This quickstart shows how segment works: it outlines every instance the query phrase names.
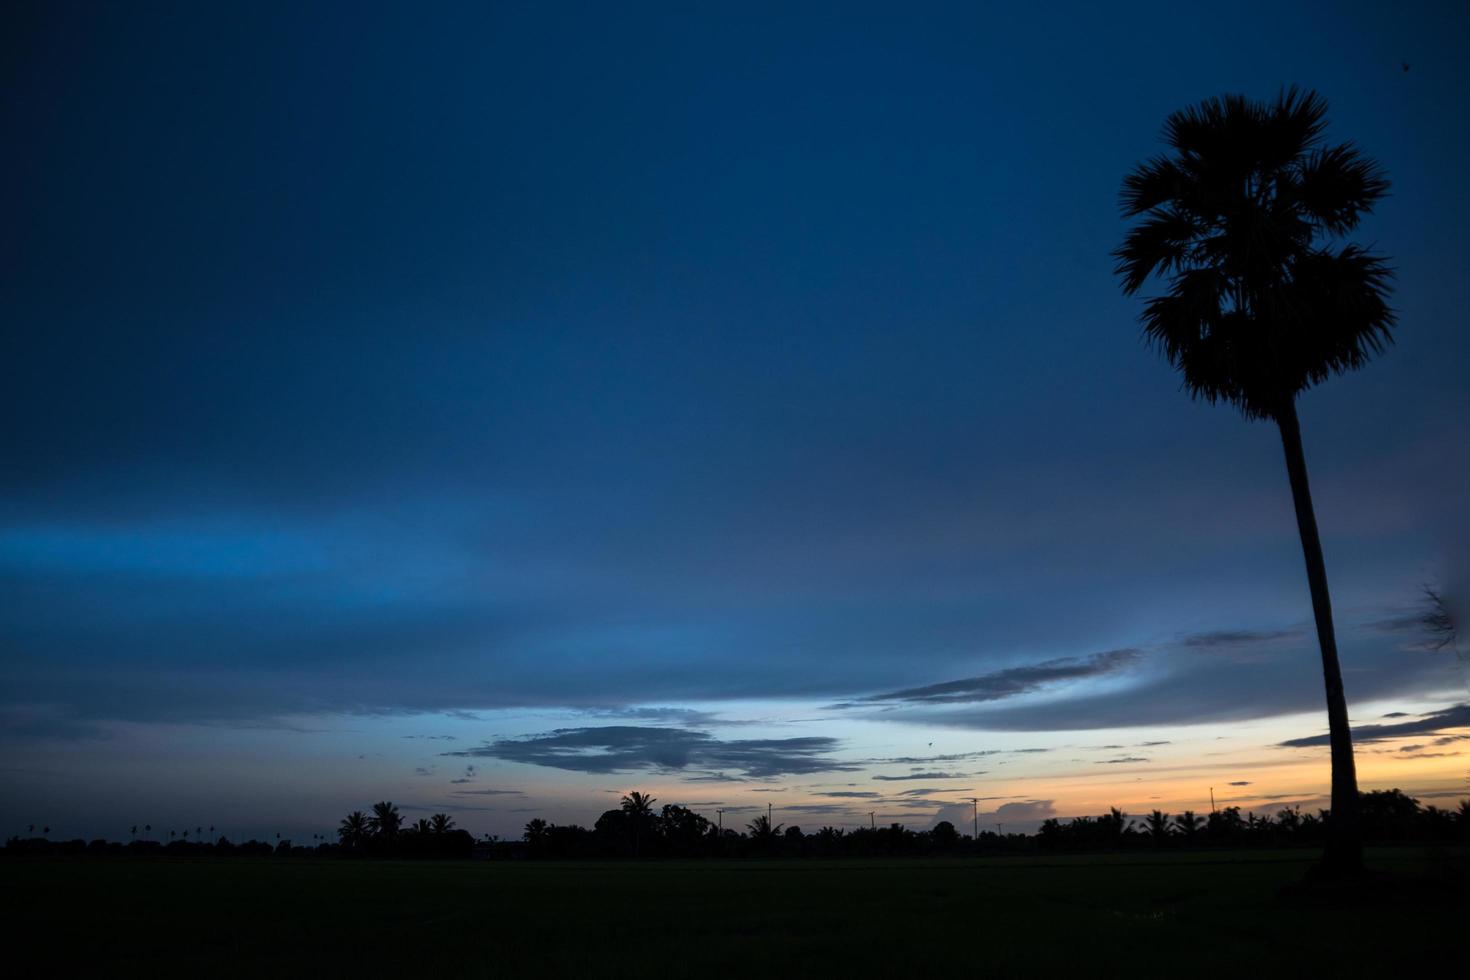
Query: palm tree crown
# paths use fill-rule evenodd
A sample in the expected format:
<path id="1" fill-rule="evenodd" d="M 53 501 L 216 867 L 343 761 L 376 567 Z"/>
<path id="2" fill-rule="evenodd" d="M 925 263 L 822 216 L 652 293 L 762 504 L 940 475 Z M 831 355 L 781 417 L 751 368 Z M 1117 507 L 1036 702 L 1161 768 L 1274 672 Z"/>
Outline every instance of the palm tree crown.
<path id="1" fill-rule="evenodd" d="M 363 843 L 369 835 L 370 829 L 370 820 L 362 811 L 353 811 L 344 818 L 339 825 L 338 834 L 340 842 L 349 847 L 356 847 Z"/>
<path id="2" fill-rule="evenodd" d="M 759 815 L 747 825 L 752 836 L 758 840 L 769 841 L 781 833 L 784 828 L 784 824 L 773 824 L 767 815 Z"/>
<path id="3" fill-rule="evenodd" d="M 1139 165 L 1124 181 L 1120 204 L 1126 217 L 1140 218 L 1115 254 L 1125 293 L 1134 294 L 1155 274 L 1168 280 L 1168 292 L 1148 300 L 1140 318 L 1147 336 L 1183 374 L 1185 387 L 1197 397 L 1234 404 L 1249 418 L 1274 418 L 1299 392 L 1333 375 L 1360 367 L 1392 341 L 1394 315 L 1386 303 L 1392 272 L 1381 258 L 1353 244 L 1335 245 L 1389 189 L 1384 173 L 1350 143 L 1323 144 L 1327 105 L 1319 95 L 1290 89 L 1267 105 L 1239 96 L 1218 97 L 1170 115 L 1162 136 L 1173 152 Z"/>
<path id="4" fill-rule="evenodd" d="M 652 815 L 655 798 L 637 791 L 633 791 L 621 798 L 621 809 L 631 818 L 635 821 L 642 821 L 648 819 Z"/>
<path id="5" fill-rule="evenodd" d="M 392 802 L 382 801 L 372 805 L 372 815 L 368 821 L 369 825 L 373 832 L 382 837 L 392 837 L 396 836 L 402 824 L 402 817 L 396 806 Z"/>

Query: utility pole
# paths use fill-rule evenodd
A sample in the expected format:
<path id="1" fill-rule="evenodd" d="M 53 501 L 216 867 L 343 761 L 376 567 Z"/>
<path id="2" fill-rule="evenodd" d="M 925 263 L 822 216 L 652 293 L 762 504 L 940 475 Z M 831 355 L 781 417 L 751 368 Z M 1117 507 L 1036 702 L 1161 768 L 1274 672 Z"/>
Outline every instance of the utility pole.
<path id="1" fill-rule="evenodd" d="M 875 831 L 876 827 L 875 816 L 875 812 L 870 811 L 870 829 Z"/>
<path id="2" fill-rule="evenodd" d="M 772 820 L 772 804 L 768 801 L 768 816 L 767 831 L 772 834 L 774 834 L 774 826 Z"/>
<path id="3" fill-rule="evenodd" d="M 719 822 L 719 829 L 721 838 L 723 834 L 723 813 L 726 811 L 722 808 L 718 808 L 717 811 Z"/>
<path id="4" fill-rule="evenodd" d="M 971 798 L 972 806 L 972 812 L 974 824 L 974 839 L 978 845 L 978 798 Z"/>
<path id="5" fill-rule="evenodd" d="M 1213 787 L 1210 787 L 1211 810 L 1212 814 L 1216 812 L 1216 807 L 1214 795 L 1213 791 Z"/>

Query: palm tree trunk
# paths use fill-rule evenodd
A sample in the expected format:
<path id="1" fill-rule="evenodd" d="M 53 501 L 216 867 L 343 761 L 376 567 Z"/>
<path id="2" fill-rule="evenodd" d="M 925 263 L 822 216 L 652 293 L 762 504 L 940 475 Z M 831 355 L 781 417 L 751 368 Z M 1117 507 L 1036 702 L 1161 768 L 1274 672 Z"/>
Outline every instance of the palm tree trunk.
<path id="1" fill-rule="evenodd" d="M 1323 868 L 1328 872 L 1350 874 L 1362 869 L 1363 859 L 1354 755 L 1342 677 L 1337 652 L 1325 564 L 1311 498 L 1307 470 L 1294 398 L 1287 398 L 1278 419 L 1306 567 L 1322 661 L 1328 713 L 1332 777 L 1331 790 L 1331 817 Z"/>

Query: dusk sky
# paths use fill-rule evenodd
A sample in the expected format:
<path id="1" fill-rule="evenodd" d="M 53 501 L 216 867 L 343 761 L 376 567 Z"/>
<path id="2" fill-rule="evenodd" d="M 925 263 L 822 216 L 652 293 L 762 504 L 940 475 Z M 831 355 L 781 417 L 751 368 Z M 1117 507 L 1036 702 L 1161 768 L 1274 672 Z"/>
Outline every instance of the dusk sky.
<path id="1" fill-rule="evenodd" d="M 331 833 L 344 813 L 389 798 L 412 819 L 444 809 L 467 829 L 515 837 L 530 816 L 589 825 L 631 788 L 740 824 L 773 802 L 780 822 L 816 827 L 971 820 L 1029 830 L 1046 816 L 1189 809 L 1325 807 L 1329 780 L 1322 675 L 1280 440 L 1274 427 L 1187 398 L 1173 370 L 1148 346 L 1113 271 L 1121 176 L 1154 153 L 1168 112 L 1226 91 L 1267 99 L 1294 82 L 1331 102 L 1331 137 L 1353 140 L 1388 171 L 1394 190 L 1354 237 L 1393 257 L 1398 343 L 1365 369 L 1305 394 L 1300 408 L 1365 790 L 1395 787 L 1442 806 L 1470 786 L 1470 678 L 1456 650 L 1434 650 L 1418 621 L 1425 584 L 1462 594 L 1470 497 L 1468 5 L 1090 4 L 512 5 L 6 4 L 0 36 L 0 833 L 46 824 L 65 837 L 212 825 L 233 836 Z"/>

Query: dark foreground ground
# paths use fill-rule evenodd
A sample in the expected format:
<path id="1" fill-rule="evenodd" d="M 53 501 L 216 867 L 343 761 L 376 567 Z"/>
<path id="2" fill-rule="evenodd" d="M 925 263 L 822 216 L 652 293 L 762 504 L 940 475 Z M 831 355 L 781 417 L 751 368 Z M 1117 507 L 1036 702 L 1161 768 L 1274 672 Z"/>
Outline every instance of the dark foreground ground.
<path id="1" fill-rule="evenodd" d="M 1385 849 L 1371 854 L 1373 865 L 1399 875 L 1376 901 L 1341 904 L 1280 898 L 1279 889 L 1301 878 L 1312 856 L 1302 852 L 1232 852 L 947 861 L 599 864 L 517 863 L 417 863 L 258 859 L 17 859 L 0 862 L 0 924 L 8 976 L 292 976 L 335 977 L 483 976 L 716 977 L 1201 976 L 1470 976 L 1470 905 L 1466 901 L 1466 850 Z M 1445 867 L 1461 869 L 1452 883 L 1442 881 Z"/>

